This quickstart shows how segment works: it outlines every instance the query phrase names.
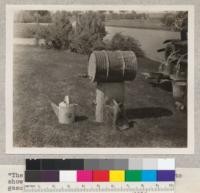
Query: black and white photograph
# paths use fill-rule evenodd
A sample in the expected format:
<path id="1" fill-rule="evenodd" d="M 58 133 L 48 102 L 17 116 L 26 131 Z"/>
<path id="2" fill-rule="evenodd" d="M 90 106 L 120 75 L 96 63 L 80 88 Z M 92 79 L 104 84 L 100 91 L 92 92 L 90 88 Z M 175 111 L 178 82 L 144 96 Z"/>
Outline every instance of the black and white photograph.
<path id="1" fill-rule="evenodd" d="M 180 153 L 192 151 L 193 143 L 193 136 L 194 92 L 193 88 L 194 68 L 193 9 L 189 6 L 127 6 L 96 6 L 92 7 L 70 6 L 20 6 L 7 6 L 6 29 L 7 36 L 6 43 L 7 47 L 6 58 L 6 110 L 7 116 L 6 120 L 7 152 L 16 153 L 38 153 L 31 150 L 40 150 L 44 153 L 74 153 L 81 152 L 82 147 L 88 153 L 124 153 L 142 153 L 158 153 Z"/>

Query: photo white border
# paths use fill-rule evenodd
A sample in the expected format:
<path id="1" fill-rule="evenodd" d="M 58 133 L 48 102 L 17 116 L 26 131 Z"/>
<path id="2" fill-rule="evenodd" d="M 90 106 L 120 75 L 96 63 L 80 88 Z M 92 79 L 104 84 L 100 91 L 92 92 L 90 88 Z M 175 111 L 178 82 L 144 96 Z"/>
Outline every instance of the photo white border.
<path id="1" fill-rule="evenodd" d="M 152 154 L 194 154 L 194 64 L 194 31 L 195 33 L 194 24 L 194 5 L 6 5 L 6 82 L 5 88 L 6 110 L 6 153 L 11 154 L 80 154 L 78 155 L 87 154 Z M 102 10 L 111 10 L 115 11 L 119 10 L 156 11 L 188 11 L 188 62 L 189 60 L 188 69 L 188 109 L 187 116 L 188 114 L 187 127 L 187 142 L 188 146 L 185 148 L 118 148 L 66 148 L 32 148 L 14 147 L 13 144 L 13 25 L 14 11 L 18 10 L 71 10 L 69 11 L 78 10 L 82 11 L 87 10 L 91 10 L 95 11 Z"/>

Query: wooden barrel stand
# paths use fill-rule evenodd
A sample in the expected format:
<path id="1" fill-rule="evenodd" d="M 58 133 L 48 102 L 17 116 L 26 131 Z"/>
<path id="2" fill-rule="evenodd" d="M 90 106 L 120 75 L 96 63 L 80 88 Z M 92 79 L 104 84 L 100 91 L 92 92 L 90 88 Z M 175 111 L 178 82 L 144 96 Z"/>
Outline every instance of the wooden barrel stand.
<path id="1" fill-rule="evenodd" d="M 120 83 L 97 83 L 96 94 L 96 110 L 95 112 L 96 122 L 104 122 L 105 118 L 105 108 L 108 113 L 109 109 L 111 110 L 109 111 L 114 111 L 114 101 L 118 104 L 124 104 L 125 85 L 124 81 Z M 113 118 L 114 120 L 117 115 L 113 112 Z"/>
<path id="2" fill-rule="evenodd" d="M 135 54 L 131 51 L 108 51 L 102 50 L 104 51 L 95 51 L 90 55 L 88 69 L 88 76 L 92 82 L 97 82 L 96 93 L 96 108 L 95 112 L 96 122 L 109 122 L 115 125 L 119 119 L 125 117 L 124 109 L 125 87 L 125 81 L 130 81 L 134 80 L 136 76 L 137 66 L 137 59 Z"/>

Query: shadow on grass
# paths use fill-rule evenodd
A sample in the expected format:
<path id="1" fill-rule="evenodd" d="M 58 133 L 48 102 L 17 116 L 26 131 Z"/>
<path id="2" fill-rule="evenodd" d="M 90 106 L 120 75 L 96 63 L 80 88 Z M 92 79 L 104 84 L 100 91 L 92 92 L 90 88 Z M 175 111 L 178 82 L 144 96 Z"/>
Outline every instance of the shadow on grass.
<path id="1" fill-rule="evenodd" d="M 166 91 L 171 92 L 172 92 L 172 83 L 169 81 L 165 81 L 167 82 L 163 82 L 160 86 L 160 88 Z"/>
<path id="2" fill-rule="evenodd" d="M 75 122 L 79 122 L 87 120 L 89 118 L 86 116 L 76 116 L 75 118 Z"/>
<path id="3" fill-rule="evenodd" d="M 152 118 L 156 118 L 166 116 L 171 116 L 173 114 L 172 111 L 169 110 L 165 108 L 159 107 L 145 107 L 147 108 L 143 108 L 127 109 L 126 111 L 127 117 L 130 119 L 135 119 Z"/>
<path id="4" fill-rule="evenodd" d="M 152 82 L 149 83 L 154 87 L 158 87 L 165 91 L 170 92 L 172 92 L 172 85 L 170 81 L 165 81 L 167 82 L 164 82 L 160 84 Z"/>

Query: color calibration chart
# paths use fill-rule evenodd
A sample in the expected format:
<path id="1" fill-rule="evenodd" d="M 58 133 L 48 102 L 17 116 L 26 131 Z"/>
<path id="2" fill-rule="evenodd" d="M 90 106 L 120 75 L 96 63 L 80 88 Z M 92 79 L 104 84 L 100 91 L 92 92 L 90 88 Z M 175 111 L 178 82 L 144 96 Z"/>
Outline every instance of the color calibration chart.
<path id="1" fill-rule="evenodd" d="M 135 159 L 35 159 L 26 159 L 25 186 L 24 190 L 27 192 L 126 192 L 137 193 L 166 192 L 173 193 L 175 188 L 175 159 Z"/>

